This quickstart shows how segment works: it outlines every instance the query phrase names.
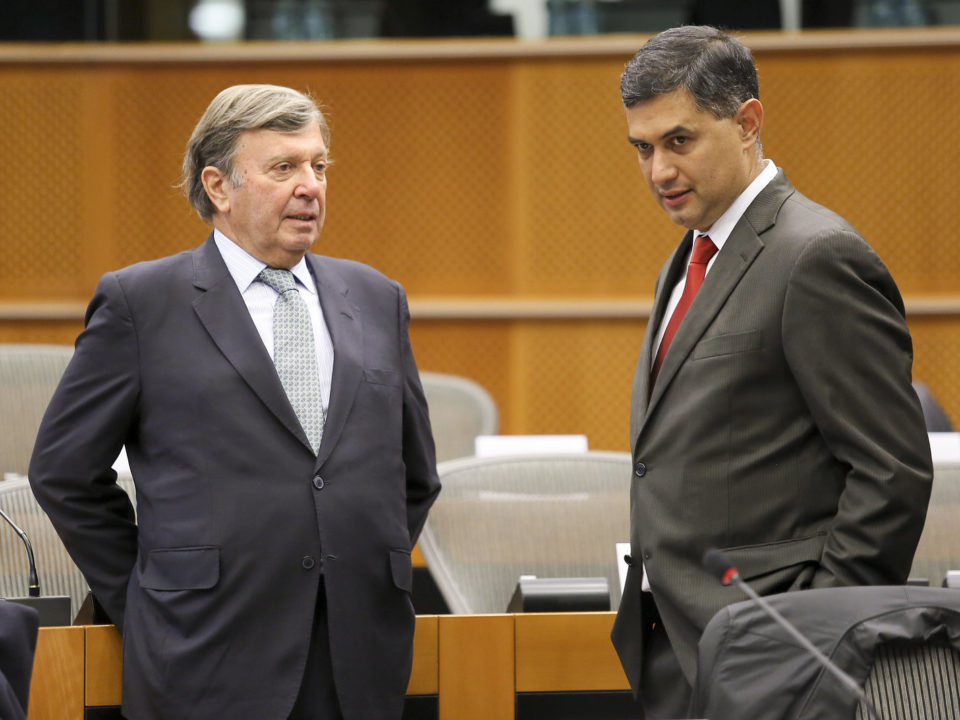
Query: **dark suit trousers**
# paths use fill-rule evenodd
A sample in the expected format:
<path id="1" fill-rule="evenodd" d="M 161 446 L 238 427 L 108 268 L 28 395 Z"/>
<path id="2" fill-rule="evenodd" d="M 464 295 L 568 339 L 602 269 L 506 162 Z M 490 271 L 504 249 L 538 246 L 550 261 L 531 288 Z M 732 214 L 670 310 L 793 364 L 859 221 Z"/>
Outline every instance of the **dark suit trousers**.
<path id="1" fill-rule="evenodd" d="M 642 596 L 644 620 L 651 619 L 650 625 L 645 627 L 643 665 L 641 681 L 640 697 L 646 720 L 659 720 L 689 718 L 689 709 L 692 699 L 692 689 L 681 669 L 662 622 L 651 593 L 643 591 Z"/>
<path id="2" fill-rule="evenodd" d="M 324 583 L 321 578 L 318 593 L 309 653 L 300 690 L 289 720 L 343 720 L 334 685 L 330 648 Z"/>

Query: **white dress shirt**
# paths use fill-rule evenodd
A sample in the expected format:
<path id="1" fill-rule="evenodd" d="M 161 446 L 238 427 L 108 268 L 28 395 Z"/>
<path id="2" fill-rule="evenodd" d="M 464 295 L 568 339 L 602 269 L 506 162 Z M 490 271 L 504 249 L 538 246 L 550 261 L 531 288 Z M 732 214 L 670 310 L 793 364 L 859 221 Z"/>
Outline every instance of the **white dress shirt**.
<path id="1" fill-rule="evenodd" d="M 267 265 L 254 257 L 219 231 L 214 229 L 214 240 L 221 255 L 242 296 L 252 319 L 271 358 L 274 353 L 273 326 L 273 310 L 278 294 L 273 288 L 257 280 L 257 276 Z M 309 311 L 316 346 L 322 403 L 325 413 L 329 405 L 334 357 L 332 340 L 325 322 L 314 279 L 305 258 L 290 269 L 297 281 L 297 288 Z"/>

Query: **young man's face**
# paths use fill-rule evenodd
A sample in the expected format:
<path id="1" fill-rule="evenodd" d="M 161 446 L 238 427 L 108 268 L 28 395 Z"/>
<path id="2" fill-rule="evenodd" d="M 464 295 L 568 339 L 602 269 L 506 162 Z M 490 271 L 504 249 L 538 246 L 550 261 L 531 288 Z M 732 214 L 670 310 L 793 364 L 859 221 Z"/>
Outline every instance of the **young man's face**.
<path id="1" fill-rule="evenodd" d="M 640 166 L 651 193 L 673 222 L 686 228 L 707 231 L 759 172 L 760 166 L 756 143 L 762 121 L 762 108 L 757 100 L 746 101 L 733 118 L 718 119 L 708 112 L 699 111 L 691 94 L 684 88 L 642 102 L 626 110 L 630 142 L 637 148 Z"/>

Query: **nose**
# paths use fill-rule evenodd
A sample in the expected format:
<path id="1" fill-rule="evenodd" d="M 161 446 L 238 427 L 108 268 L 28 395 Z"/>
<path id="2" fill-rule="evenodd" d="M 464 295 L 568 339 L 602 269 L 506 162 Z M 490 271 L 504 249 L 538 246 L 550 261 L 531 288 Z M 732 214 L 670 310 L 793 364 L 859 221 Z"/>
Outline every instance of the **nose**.
<path id="1" fill-rule="evenodd" d="M 655 153 L 651 159 L 650 170 L 650 174 L 651 182 L 656 185 L 661 186 L 669 183 L 676 178 L 677 174 L 676 166 L 665 153 Z"/>
<path id="2" fill-rule="evenodd" d="M 295 190 L 295 195 L 298 197 L 312 200 L 318 198 L 322 193 L 325 187 L 325 176 L 317 174 L 312 167 L 307 167 L 301 174 Z"/>

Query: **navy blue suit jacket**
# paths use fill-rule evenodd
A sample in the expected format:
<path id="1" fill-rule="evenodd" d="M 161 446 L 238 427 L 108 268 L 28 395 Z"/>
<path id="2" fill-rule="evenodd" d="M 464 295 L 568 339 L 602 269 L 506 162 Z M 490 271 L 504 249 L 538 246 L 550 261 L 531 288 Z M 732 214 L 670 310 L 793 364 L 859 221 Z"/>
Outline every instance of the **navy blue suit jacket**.
<path id="1" fill-rule="evenodd" d="M 335 352 L 330 405 L 318 457 L 313 454 L 234 281 L 211 238 L 200 248 L 106 274 L 100 281 L 70 364 L 42 422 L 29 474 L 35 493 L 109 616 L 124 635 L 123 713 L 131 718 L 286 718 L 300 690 L 318 588 L 325 585 L 334 676 L 345 719 L 399 718 L 411 666 L 414 623 L 410 553 L 439 488 L 427 409 L 407 332 L 409 315 L 403 288 L 374 270 L 353 261 L 308 255 Z M 110 466 L 125 444 L 137 492 L 137 519 Z"/>

